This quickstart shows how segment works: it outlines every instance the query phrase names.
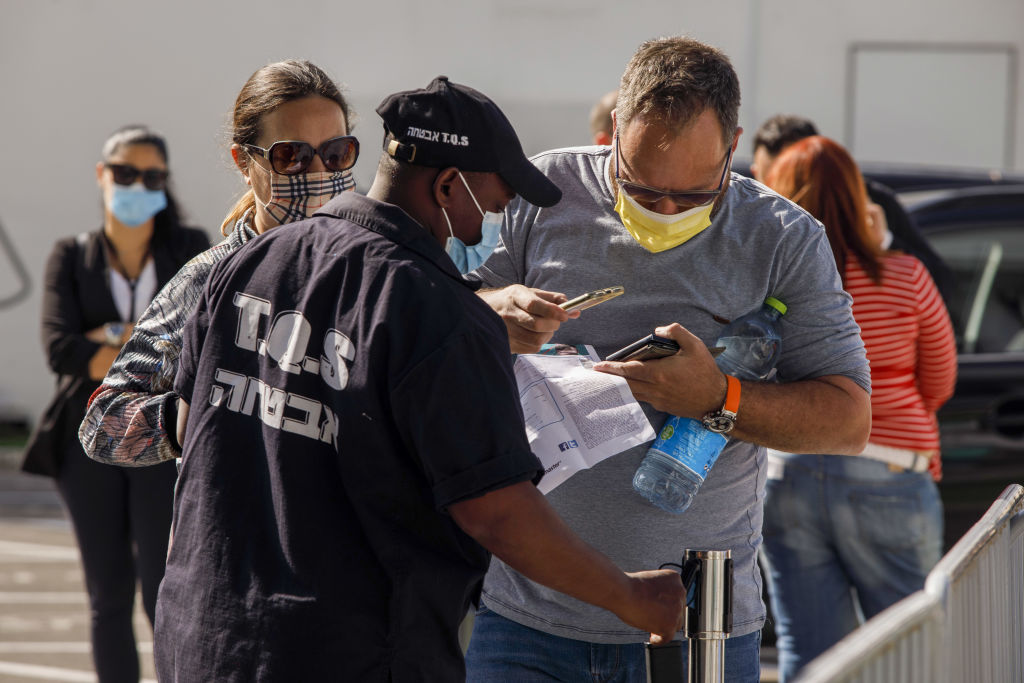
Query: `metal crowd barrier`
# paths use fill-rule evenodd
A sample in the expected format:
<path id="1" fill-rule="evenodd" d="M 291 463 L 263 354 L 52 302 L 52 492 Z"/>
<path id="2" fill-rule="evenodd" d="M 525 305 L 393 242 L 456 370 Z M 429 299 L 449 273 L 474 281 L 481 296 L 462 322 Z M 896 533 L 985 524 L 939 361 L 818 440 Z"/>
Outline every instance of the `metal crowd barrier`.
<path id="1" fill-rule="evenodd" d="M 999 683 L 1024 682 L 1024 486 L 1014 484 L 1006 488 L 981 519 L 938 563 L 926 580 L 925 588 L 883 611 L 806 666 L 797 678 L 797 683 Z"/>

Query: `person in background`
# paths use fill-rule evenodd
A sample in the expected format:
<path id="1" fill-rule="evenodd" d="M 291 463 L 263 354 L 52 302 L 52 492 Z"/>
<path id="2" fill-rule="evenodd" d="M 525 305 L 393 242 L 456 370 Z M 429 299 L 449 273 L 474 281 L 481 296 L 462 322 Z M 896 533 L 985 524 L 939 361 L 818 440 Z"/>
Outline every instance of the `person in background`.
<path id="1" fill-rule="evenodd" d="M 753 143 L 753 157 L 750 167 L 751 175 L 756 179 L 762 182 L 776 157 L 781 153 L 784 148 L 804 138 L 818 134 L 817 126 L 810 120 L 801 116 L 785 114 L 778 114 L 764 121 L 755 133 Z"/>
<path id="2" fill-rule="evenodd" d="M 613 127 L 612 112 L 615 108 L 618 94 L 617 90 L 605 93 L 591 109 L 590 116 L 590 130 L 594 145 L 611 145 Z"/>
<path id="3" fill-rule="evenodd" d="M 500 212 L 517 193 L 540 207 L 557 203 L 561 192 L 525 158 L 513 127 L 497 106 L 480 92 L 438 76 L 424 89 L 395 93 L 377 107 L 385 125 L 384 152 L 367 196 L 344 192 L 309 220 L 259 238 L 216 267 L 187 327 L 175 388 L 184 403 L 178 415 L 184 449 L 175 506 L 175 538 L 160 592 L 154 648 L 160 680 L 273 681 L 460 681 L 465 673 L 456 630 L 478 595 L 491 551 L 535 580 L 611 611 L 637 628 L 670 638 L 681 623 L 684 592 L 679 575 L 669 570 L 624 573 L 570 532 L 534 486 L 543 471 L 527 442 L 505 327 L 459 273 L 441 245 L 477 243 L 482 233 L 482 212 Z"/>
<path id="4" fill-rule="evenodd" d="M 826 137 L 812 136 L 788 146 L 772 165 L 765 180 L 768 186 L 793 200 L 822 222 L 864 341 L 871 370 L 872 426 L 867 446 L 858 457 L 810 453 L 797 455 L 769 452 L 763 552 L 767 562 L 772 609 L 775 616 L 781 680 L 791 680 L 804 665 L 858 626 L 858 611 L 866 619 L 921 588 L 942 551 L 942 504 L 929 467 L 940 459 L 936 412 L 952 394 L 956 380 L 957 358 L 949 316 L 929 273 L 917 257 L 884 249 L 876 226 L 867 219 L 865 184 L 854 161 L 843 147 Z"/>
<path id="5" fill-rule="evenodd" d="M 947 305 L 955 289 L 955 277 L 950 267 L 925 239 L 920 230 L 889 187 L 875 180 L 865 179 L 868 198 L 868 217 L 882 237 L 884 248 L 903 251 L 912 254 L 924 263 Z M 763 182 L 777 156 L 788 146 L 804 138 L 818 134 L 818 129 L 810 119 L 796 115 L 780 114 L 767 119 L 759 128 L 754 137 L 753 159 L 750 170 L 755 179 Z"/>
<path id="6" fill-rule="evenodd" d="M 221 228 L 227 239 L 190 261 L 161 291 L 143 315 L 124 348 L 92 398 L 78 434 L 88 456 L 101 462 L 134 467 L 158 464 L 181 456 L 175 433 L 177 403 L 172 387 L 181 346 L 181 331 L 196 303 L 212 267 L 258 234 L 313 213 L 336 194 L 354 187 L 351 170 L 358 156 L 358 141 L 349 135 L 351 111 L 337 84 L 321 69 L 310 62 L 289 60 L 266 65 L 252 74 L 238 94 L 233 109 L 231 155 L 248 189 L 231 210 Z"/>
<path id="7" fill-rule="evenodd" d="M 142 125 L 122 127 L 107 139 L 95 171 L 104 207 L 102 228 L 56 242 L 45 268 L 41 339 L 50 368 L 58 375 L 57 391 L 27 445 L 22 470 L 53 477 L 74 529 L 81 556 L 90 607 L 90 630 L 94 665 L 101 683 L 139 680 L 139 664 L 132 621 L 137 578 L 141 585 L 143 604 L 151 625 L 155 618 L 156 591 L 163 575 L 176 474 L 173 464 L 144 471 L 127 471 L 93 462 L 85 455 L 77 438 L 77 427 L 85 412 L 87 400 L 132 332 L 134 323 L 156 293 L 189 259 L 210 245 L 204 230 L 181 226 L 178 206 L 168 185 L 168 153 L 165 139 Z"/>
<path id="8" fill-rule="evenodd" d="M 681 353 L 655 361 L 595 364 L 595 369 L 624 376 L 656 431 L 672 415 L 726 423 L 730 440 L 688 510 L 679 516 L 657 509 L 633 490 L 632 480 L 649 444 L 635 447 L 574 475 L 546 496 L 578 535 L 624 568 L 678 562 L 686 548 L 731 550 L 734 566 L 732 637 L 725 644 L 725 678 L 730 681 L 759 680 L 759 637 L 765 614 L 756 555 L 760 540 L 766 446 L 838 453 L 862 450 L 869 431 L 869 373 L 860 336 L 821 227 L 802 210 L 750 179 L 729 172 L 739 137 L 740 82 L 727 56 L 711 46 L 681 36 L 642 43 L 621 76 L 612 146 L 552 150 L 533 160 L 564 192 L 560 204 L 540 211 L 517 198 L 507 206 L 499 247 L 472 276 L 491 289 L 479 293 L 505 319 L 514 352 L 535 352 L 545 342 L 592 345 L 601 357 L 652 332 L 675 339 Z M 645 681 L 644 633 L 611 615 L 547 589 L 497 559 L 488 573 L 466 660 L 470 680 L 570 680 Z M 725 323 L 759 306 L 770 295 L 789 306 L 782 323 L 782 354 L 777 367 L 779 383 L 728 380 L 705 347 L 716 339 Z M 613 285 L 623 285 L 626 293 L 570 319 L 558 305 L 562 292 L 571 295 Z M 738 412 L 723 410 L 738 399 Z"/>

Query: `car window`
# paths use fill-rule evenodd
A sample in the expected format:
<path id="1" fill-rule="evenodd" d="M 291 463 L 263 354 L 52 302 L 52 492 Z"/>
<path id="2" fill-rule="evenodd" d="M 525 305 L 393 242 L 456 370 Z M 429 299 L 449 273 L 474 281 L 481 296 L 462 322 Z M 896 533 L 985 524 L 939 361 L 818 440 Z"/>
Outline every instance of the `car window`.
<path id="1" fill-rule="evenodd" d="M 964 224 L 944 227 L 942 231 L 929 234 L 927 239 L 953 270 L 956 277 L 956 292 L 949 303 L 950 313 L 956 333 L 958 349 L 965 353 L 982 353 L 1024 351 L 1024 225 L 984 226 Z"/>

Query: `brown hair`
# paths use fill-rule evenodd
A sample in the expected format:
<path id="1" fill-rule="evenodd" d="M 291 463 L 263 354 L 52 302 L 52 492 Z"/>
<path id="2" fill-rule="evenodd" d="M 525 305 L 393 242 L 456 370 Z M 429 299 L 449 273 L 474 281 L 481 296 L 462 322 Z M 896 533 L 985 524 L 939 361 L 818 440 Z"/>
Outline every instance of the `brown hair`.
<path id="1" fill-rule="evenodd" d="M 640 46 L 627 65 L 621 80 L 616 110 L 617 123 L 621 127 L 637 115 L 652 115 L 673 126 L 684 127 L 709 108 L 715 112 L 723 130 L 725 144 L 730 146 L 737 129 L 740 100 L 740 90 L 738 78 L 727 56 L 715 48 L 687 37 L 672 37 L 647 41 Z"/>
<path id="2" fill-rule="evenodd" d="M 591 135 L 595 135 L 602 132 L 611 135 L 613 126 L 612 125 L 611 112 L 615 109 L 618 93 L 617 91 L 611 91 L 602 96 L 592 108 L 590 114 L 589 122 Z"/>
<path id="3" fill-rule="evenodd" d="M 769 169 L 765 184 L 800 205 L 823 224 L 841 277 L 845 287 L 845 268 L 848 254 L 852 254 L 876 284 L 881 284 L 881 248 L 871 239 L 867 213 L 868 198 L 864 181 L 854 160 L 840 144 L 824 136 L 817 135 L 805 138 L 785 148 Z"/>
<path id="4" fill-rule="evenodd" d="M 302 60 L 288 60 L 266 65 L 255 72 L 247 81 L 237 96 L 233 110 L 231 139 L 232 143 L 240 145 L 255 144 L 260 135 L 260 126 L 264 116 L 283 104 L 312 95 L 317 95 L 333 101 L 341 107 L 349 133 L 352 127 L 350 109 L 337 84 L 320 68 L 308 61 Z M 255 206 L 255 195 L 250 188 L 230 210 L 221 227 L 222 233 L 226 235 L 243 215 Z"/>
<path id="5" fill-rule="evenodd" d="M 774 157 L 778 155 L 784 148 L 804 138 L 819 134 L 815 124 L 809 119 L 797 115 L 785 114 L 778 114 L 764 121 L 756 132 L 754 137 L 753 150 L 756 151 L 758 147 L 764 147 L 767 153 Z"/>

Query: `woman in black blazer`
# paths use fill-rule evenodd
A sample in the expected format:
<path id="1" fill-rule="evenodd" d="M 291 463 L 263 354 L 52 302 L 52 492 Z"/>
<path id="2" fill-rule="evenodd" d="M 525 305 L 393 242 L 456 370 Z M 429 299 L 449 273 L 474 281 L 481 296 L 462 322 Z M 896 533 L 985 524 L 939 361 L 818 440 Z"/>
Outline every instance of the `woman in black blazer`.
<path id="1" fill-rule="evenodd" d="M 50 367 L 57 375 L 57 391 L 30 439 L 22 466 L 25 471 L 54 477 L 74 528 L 81 554 L 90 605 L 93 658 L 100 681 L 138 681 L 139 666 L 132 623 L 136 576 L 141 580 L 144 607 L 152 625 L 154 620 L 157 589 L 163 574 L 170 528 L 176 470 L 172 462 L 154 467 L 131 469 L 101 464 L 87 458 L 76 436 L 89 400 L 154 294 L 192 257 L 210 246 L 204 231 L 180 226 L 176 202 L 167 187 L 167 151 L 164 139 L 140 125 L 117 130 L 106 143 L 96 173 L 103 197 L 104 225 L 98 230 L 58 241 L 51 252 L 46 269 L 42 317 L 42 342 Z"/>

